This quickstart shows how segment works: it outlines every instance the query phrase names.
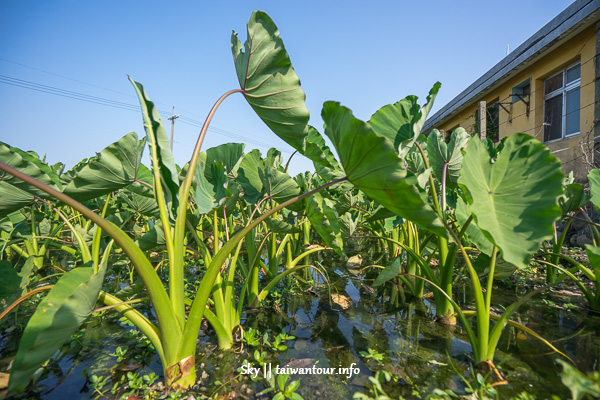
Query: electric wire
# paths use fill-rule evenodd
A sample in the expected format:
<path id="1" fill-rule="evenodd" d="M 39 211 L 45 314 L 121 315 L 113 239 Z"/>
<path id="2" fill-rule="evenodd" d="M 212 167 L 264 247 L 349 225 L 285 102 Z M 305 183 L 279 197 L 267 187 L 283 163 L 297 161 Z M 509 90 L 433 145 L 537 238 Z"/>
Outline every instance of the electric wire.
<path id="1" fill-rule="evenodd" d="M 139 105 L 122 102 L 78 92 L 67 90 L 52 86 L 40 84 L 30 81 L 15 78 L 4 75 L 0 75 L 0 83 L 62 97 L 91 103 L 139 113 L 140 109 Z M 273 147 L 272 145 L 255 139 L 249 138 L 215 126 L 209 126 L 209 132 L 222 136 L 267 148 Z M 201 128 L 203 124 L 195 119 L 183 115 L 179 115 L 179 120 L 185 124 L 196 127 Z M 170 115 L 172 111 L 162 110 L 158 109 L 159 113 L 166 115 Z M 291 150 L 281 148 L 280 152 L 291 154 Z"/>

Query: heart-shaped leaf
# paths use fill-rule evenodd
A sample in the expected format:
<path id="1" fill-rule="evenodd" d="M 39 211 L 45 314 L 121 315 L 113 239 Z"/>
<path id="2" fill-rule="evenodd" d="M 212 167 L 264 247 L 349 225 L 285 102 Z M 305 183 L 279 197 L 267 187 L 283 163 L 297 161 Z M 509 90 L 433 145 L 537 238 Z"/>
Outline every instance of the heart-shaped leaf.
<path id="1" fill-rule="evenodd" d="M 293 68 L 276 26 L 269 16 L 261 11 L 254 11 L 247 24 L 247 38 L 243 47 L 235 31 L 231 35 L 231 47 L 240 86 L 246 99 L 257 114 L 274 133 L 293 147 L 301 152 L 305 152 L 308 129 L 309 112 L 305 105 L 305 95 L 300 86 L 300 81 Z"/>
<path id="2" fill-rule="evenodd" d="M 264 171 L 265 166 L 263 159 L 262 161 L 260 151 L 255 149 L 245 155 L 240 164 L 236 181 L 241 187 L 244 193 L 243 197 L 248 203 L 255 204 L 262 197 L 263 191 L 263 185 L 259 171 Z"/>
<path id="3" fill-rule="evenodd" d="M 432 167 L 434 175 L 439 182 L 442 182 L 444 168 L 447 163 L 446 176 L 446 187 L 452 189 L 456 187 L 462 164 L 463 157 L 462 152 L 466 147 L 470 137 L 464 128 L 458 128 L 452 132 L 449 144 L 446 143 L 442 134 L 436 128 L 428 135 L 428 143 L 427 148 L 430 165 Z"/>
<path id="4" fill-rule="evenodd" d="M 432 106 L 441 85 L 438 81 L 431 90 L 428 97 L 425 105 L 421 108 L 417 102 L 418 98 L 415 96 L 409 96 L 393 104 L 386 105 L 373 114 L 369 122 L 375 132 L 379 135 L 388 138 L 394 145 L 398 153 L 403 157 L 407 154 L 420 134 L 426 118 Z"/>
<path id="5" fill-rule="evenodd" d="M 562 194 L 563 175 L 561 171 L 561 164 L 542 143 L 528 135 L 517 133 L 504 139 L 494 163 L 487 148 L 477 139 L 470 140 L 464 155 L 463 166 L 458 183 L 468 196 L 468 202 L 477 225 L 483 232 L 501 251 L 505 260 L 521 268 L 526 266 L 531 255 L 538 250 L 542 241 L 551 238 L 553 234 L 552 224 L 561 216 L 558 199 Z"/>

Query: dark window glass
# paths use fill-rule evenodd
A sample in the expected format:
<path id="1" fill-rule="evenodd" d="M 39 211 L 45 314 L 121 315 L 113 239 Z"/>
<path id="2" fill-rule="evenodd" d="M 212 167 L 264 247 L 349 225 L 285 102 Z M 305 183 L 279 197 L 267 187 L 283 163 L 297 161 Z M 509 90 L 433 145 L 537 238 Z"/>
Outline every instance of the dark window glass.
<path id="1" fill-rule="evenodd" d="M 544 135 L 544 141 L 549 141 L 562 138 L 562 93 L 545 101 Z"/>
<path id="2" fill-rule="evenodd" d="M 546 95 L 557 90 L 562 88 L 563 86 L 563 73 L 561 73 L 557 75 L 546 80 L 544 84 L 545 88 L 545 95 Z"/>
<path id="3" fill-rule="evenodd" d="M 580 124 L 580 88 L 578 87 L 574 89 L 567 92 L 566 99 L 566 130 L 565 134 L 566 136 L 578 133 Z"/>
<path id="4" fill-rule="evenodd" d="M 568 70 L 567 71 L 567 84 L 568 84 L 579 79 L 580 79 L 580 65 L 578 65 Z"/>

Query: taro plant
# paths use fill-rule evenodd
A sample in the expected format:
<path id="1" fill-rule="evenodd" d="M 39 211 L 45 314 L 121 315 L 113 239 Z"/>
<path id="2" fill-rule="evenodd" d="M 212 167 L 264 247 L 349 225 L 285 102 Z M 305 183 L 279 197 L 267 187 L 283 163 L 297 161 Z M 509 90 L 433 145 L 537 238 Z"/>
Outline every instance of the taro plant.
<path id="1" fill-rule="evenodd" d="M 232 51 L 241 88 L 229 91 L 219 98 L 211 110 L 201 131 L 184 179 L 180 185 L 177 171 L 166 134 L 158 112 L 139 83 L 132 81 L 140 101 L 144 124 L 151 153 L 154 196 L 158 207 L 168 258 L 168 290 L 163 284 L 150 261 L 130 237 L 115 224 L 93 212 L 46 179 L 41 164 L 33 165 L 34 178 L 11 163 L 0 163 L 0 170 L 4 171 L 3 181 L 12 182 L 23 192 L 30 191 L 43 197 L 59 201 L 74 209 L 111 237 L 130 259 L 146 290 L 156 317 L 156 324 L 127 303 L 101 292 L 103 272 L 95 259 L 90 268 L 77 267 L 63 276 L 54 286 L 28 324 L 11 370 L 9 390 L 15 391 L 23 387 L 30 375 L 48 359 L 59 345 L 65 342 L 90 312 L 97 299 L 119 311 L 150 339 L 161 360 L 167 386 L 186 388 L 195 382 L 195 350 L 198 333 L 216 278 L 232 255 L 239 251 L 241 241 L 258 225 L 268 217 L 328 186 L 343 181 L 344 177 L 286 200 L 250 221 L 220 247 L 206 268 L 204 276 L 187 313 L 184 291 L 184 265 L 188 204 L 195 177 L 199 175 L 198 162 L 201 147 L 210 122 L 217 108 L 225 98 L 234 93 L 241 93 L 257 113 L 273 131 L 303 154 L 318 162 L 329 164 L 319 145 L 314 143 L 318 134 L 307 127 L 308 115 L 299 81 L 292 67 L 276 27 L 264 12 L 254 12 L 248 23 L 248 38 L 243 47 L 235 32 L 232 36 Z M 76 187 L 93 192 L 83 181 Z M 202 179 L 196 179 L 197 185 L 202 183 Z"/>
<path id="2" fill-rule="evenodd" d="M 463 312 L 457 310 L 470 340 L 477 365 L 488 370 L 495 370 L 493 363 L 494 354 L 502 331 L 510 316 L 525 299 L 530 297 L 534 292 L 506 308 L 493 327 L 490 326 L 493 285 L 497 256 L 501 252 L 503 259 L 521 269 L 527 265 L 532 254 L 537 251 L 542 241 L 552 236 L 552 223 L 561 216 L 557 201 L 562 194 L 562 175 L 560 162 L 550 154 L 549 150 L 537 140 L 525 134 L 514 134 L 505 139 L 494 149 L 490 141 L 483 142 L 476 138 L 471 139 L 466 149 L 458 183 L 469 211 L 471 221 L 482 233 L 480 240 L 488 240 L 492 245 L 490 254 L 486 254 L 489 264 L 485 291 L 464 247 L 450 226 L 446 227 L 459 247 L 466 263 L 473 288 L 475 304 L 476 329 L 472 329 Z"/>
<path id="3" fill-rule="evenodd" d="M 456 252 L 460 251 L 468 270 L 474 292 L 476 325 L 473 327 L 456 304 L 447 290 L 434 283 L 441 294 L 445 296 L 464 326 L 472 346 L 476 364 L 483 368 L 494 369 L 493 358 L 503 328 L 520 303 L 509 306 L 492 328 L 491 321 L 495 317 L 491 312 L 494 273 L 498 256 L 520 268 L 524 268 L 543 241 L 552 237 L 552 224 L 561 216 L 557 200 L 563 195 L 561 164 L 540 141 L 524 134 L 515 134 L 503 140 L 496 149 L 490 141 L 483 142 L 476 138 L 468 140 L 459 171 L 449 172 L 453 157 L 447 157 L 442 170 L 442 204 L 438 203 L 438 196 L 430 186 L 434 207 L 430 206 L 419 185 L 418 176 L 407 168 L 402 154 L 408 154 L 401 144 L 396 146 L 375 128 L 353 117 L 350 110 L 335 103 L 329 102 L 324 105 L 322 116 L 325 121 L 325 132 L 334 143 L 349 181 L 391 211 L 427 229 L 437 236 L 441 266 L 453 268 Z M 454 223 L 446 218 L 446 186 L 453 180 L 461 195 L 457 207 L 462 207 L 467 220 L 457 226 L 465 230 L 470 224 L 473 228 L 471 238 L 487 258 L 489 271 L 484 291 L 479 277 L 471 262 Z M 403 243 L 397 242 L 420 266 L 426 274 L 428 267 L 421 256 Z M 411 144 L 417 146 L 416 137 Z M 452 242 L 448 251 L 448 239 Z M 448 271 L 441 270 L 442 275 Z"/>
<path id="4" fill-rule="evenodd" d="M 556 239 L 551 253 L 546 252 L 546 260 L 537 260 L 541 263 L 547 265 L 548 277 L 558 282 L 566 278 L 572 279 L 585 296 L 589 306 L 592 310 L 600 312 L 600 246 L 586 244 L 586 251 L 589 261 L 589 266 L 579 262 L 572 258 L 561 253 L 561 245 L 568 227 L 569 220 L 559 240 Z M 583 210 L 583 205 L 590 199 L 595 208 L 600 210 L 600 170 L 594 169 L 588 175 L 591 197 L 583 191 L 582 185 L 576 184 L 568 184 L 566 192 L 561 205 L 561 209 L 572 211 L 578 209 Z M 598 232 L 596 226 L 590 221 L 591 233 L 593 231 L 594 243 L 598 243 Z M 563 260 L 568 264 L 569 268 L 559 265 L 559 260 Z M 593 284 L 593 288 L 586 285 L 585 278 Z M 584 277 L 580 278 L 574 274 L 579 271 Z M 557 275 L 558 270 L 561 274 Z"/>

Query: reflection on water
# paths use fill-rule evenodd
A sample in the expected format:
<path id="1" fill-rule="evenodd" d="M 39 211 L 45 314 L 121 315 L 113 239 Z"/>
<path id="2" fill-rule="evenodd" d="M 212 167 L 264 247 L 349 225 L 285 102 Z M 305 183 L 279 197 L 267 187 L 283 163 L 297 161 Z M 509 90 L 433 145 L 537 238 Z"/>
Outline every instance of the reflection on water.
<path id="1" fill-rule="evenodd" d="M 354 392 L 365 390 L 369 376 L 380 370 L 388 371 L 395 378 L 383 387 L 393 397 L 414 398 L 417 392 L 424 397 L 435 388 L 448 388 L 464 394 L 465 384 L 449 363 L 462 375 L 471 380 L 471 347 L 460 327 L 448 327 L 432 322 L 433 306 L 425 300 L 409 302 L 393 310 L 388 309 L 385 294 L 369 291 L 358 277 L 342 268 L 330 267 L 331 291 L 348 297 L 352 303 L 346 311 L 331 303 L 326 288 L 322 288 L 316 293 L 297 294 L 283 300 L 280 313 L 264 307 L 261 312 L 245 314 L 244 325 L 275 335 L 283 330 L 296 339 L 286 342 L 288 350 L 280 352 L 269 351 L 266 361 L 274 365 L 316 365 L 322 368 L 346 368 L 352 365 L 360 369 L 360 374 L 349 377 L 343 374 L 297 375 L 301 382 L 298 392 L 306 399 L 330 399 L 351 398 Z M 118 377 L 123 371 L 118 368 L 110 372 L 117 360 L 113 355 L 117 346 L 131 346 L 131 339 L 119 325 L 116 317 L 91 318 L 79 340 L 66 346 L 48 367 L 48 372 L 41 375 L 36 389 L 26 394 L 30 398 L 58 399 L 66 398 L 90 398 L 93 393 L 85 377 L 93 374 Z M 584 309 L 561 309 L 548 304 L 560 304 L 559 296 L 537 295 L 517 312 L 512 318 L 535 330 L 576 361 L 582 371 L 589 372 L 597 369 L 600 358 L 600 318 L 591 315 Z M 560 356 L 550 351 L 544 344 L 507 326 L 494 361 L 510 384 L 499 388 L 501 399 L 527 390 L 542 399 L 554 394 L 566 399 L 570 392 L 560 383 L 559 368 L 553 360 Z M 199 341 L 198 374 L 205 386 L 197 390 L 205 394 L 214 393 L 218 388 L 213 383 L 217 380 L 227 385 L 219 389 L 219 393 L 237 392 L 251 398 L 263 389 L 264 380 L 253 381 L 237 372 L 244 360 L 254 361 L 251 353 L 221 352 L 215 349 L 213 338 L 201 337 Z M 17 338 L 3 326 L 0 345 L 0 370 L 5 371 L 16 350 Z M 494 303 L 496 307 L 506 306 L 523 294 L 521 289 L 494 288 Z M 163 372 L 154 355 L 141 360 L 128 360 L 127 364 L 144 373 L 152 371 L 159 375 Z M 455 295 L 462 306 L 468 307 L 469 288 L 460 288 Z M 370 351 L 378 356 L 367 357 Z"/>

